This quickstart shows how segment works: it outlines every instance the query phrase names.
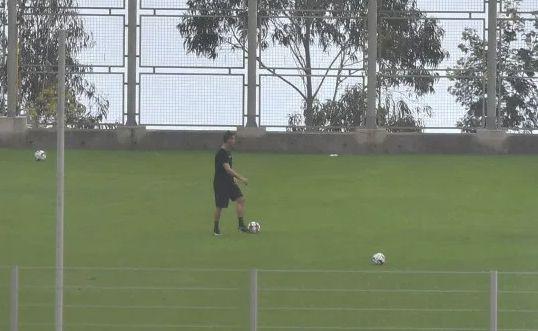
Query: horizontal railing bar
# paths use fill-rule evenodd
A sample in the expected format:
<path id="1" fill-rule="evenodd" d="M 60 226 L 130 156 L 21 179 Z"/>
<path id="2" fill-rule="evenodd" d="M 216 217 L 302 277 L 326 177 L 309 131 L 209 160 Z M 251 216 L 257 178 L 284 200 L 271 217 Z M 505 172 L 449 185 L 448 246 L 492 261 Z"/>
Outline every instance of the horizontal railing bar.
<path id="1" fill-rule="evenodd" d="M 139 291 L 236 291 L 240 288 L 214 287 L 154 287 L 120 286 L 87 286 L 67 285 L 62 288 L 66 289 L 89 290 L 114 290 L 121 291 L 126 290 Z M 29 286 L 27 285 L 19 287 L 22 289 L 55 289 L 55 286 Z"/>
<path id="2" fill-rule="evenodd" d="M 339 289 L 319 288 L 260 288 L 259 291 L 272 292 L 356 292 L 360 293 L 362 292 L 366 293 L 370 292 L 375 293 L 457 293 L 461 294 L 466 293 L 489 293 L 488 290 L 446 290 L 424 289 L 351 289 L 343 288 Z"/>
<path id="3" fill-rule="evenodd" d="M 216 268 L 183 268 L 149 267 L 107 267 L 103 266 L 89 267 L 80 267 L 76 266 L 74 267 L 64 267 L 63 270 L 67 271 L 71 270 L 84 271 L 146 271 L 150 272 L 157 271 L 176 272 L 180 271 L 193 272 L 240 272 L 247 271 L 250 269 L 234 268 L 222 268 L 224 269 Z M 41 269 L 48 270 L 56 270 L 56 268 L 51 266 L 28 266 L 26 267 L 20 267 L 21 270 L 37 270 Z"/>
<path id="4" fill-rule="evenodd" d="M 217 324 L 209 325 L 195 325 L 173 324 L 123 324 L 89 323 L 64 323 L 65 326 L 70 327 L 96 327 L 119 328 L 140 328 L 144 329 L 165 328 L 195 328 L 212 329 L 216 328 L 223 329 L 235 329 L 240 327 L 236 325 L 221 325 Z M 20 326 L 51 326 L 56 324 L 50 323 L 21 323 Z"/>
<path id="5" fill-rule="evenodd" d="M 424 308 L 369 308 L 327 307 L 268 307 L 266 308 L 261 308 L 261 310 L 274 311 L 338 311 L 347 311 L 384 312 L 438 312 L 485 312 L 490 310 L 478 309 L 446 309 Z"/>
<path id="6" fill-rule="evenodd" d="M 146 309 L 150 310 L 154 309 L 171 310 L 238 310 L 238 307 L 230 306 L 225 307 L 221 306 L 196 306 L 174 305 L 167 306 L 163 305 L 100 305 L 91 305 L 67 304 L 63 307 L 70 308 L 79 308 L 84 309 L 88 308 L 105 309 Z M 31 308 L 50 307 L 54 307 L 54 304 L 34 303 L 30 303 L 19 306 L 22 308 L 28 307 Z"/>
<path id="7" fill-rule="evenodd" d="M 327 269 L 258 269 L 259 272 L 276 273 L 353 273 L 376 274 L 412 274 L 414 275 L 419 274 L 430 275 L 428 274 L 445 275 L 453 275 L 457 274 L 464 275 L 480 275 L 489 274 L 489 271 L 442 271 L 414 270 L 384 270 L 380 271 L 368 270 L 349 270 Z"/>
<path id="8" fill-rule="evenodd" d="M 264 269 L 258 269 L 259 272 L 273 273 L 353 273 L 376 274 L 422 274 L 427 275 L 431 274 L 438 275 L 480 275 L 489 274 L 489 271 L 479 271 L 431 270 L 363 270 L 329 269 L 283 269 L 279 268 L 271 269 L 268 268 Z M 242 272 L 252 270 L 248 268 L 213 268 L 195 267 L 191 268 L 173 267 L 155 267 L 133 266 L 118 267 L 110 266 L 67 266 L 63 268 L 65 271 L 74 270 L 81 270 L 96 271 L 100 270 L 107 271 L 168 271 L 173 272 L 177 271 L 194 272 Z M 43 265 L 31 265 L 27 266 L 19 266 L 20 270 L 56 270 L 56 267 Z M 499 274 L 514 275 L 525 275 L 538 276 L 538 271 L 499 271 Z M 418 128 L 410 127 L 405 128 L 403 127 L 399 129 L 454 129 L 463 130 L 464 128 L 445 127 L 422 127 Z M 14 266 L 6 265 L 0 265 L 0 269 L 10 269 Z M 172 126 L 187 126 L 187 124 L 166 124 Z M 281 126 L 262 125 L 262 127 L 279 127 Z M 232 127 L 234 124 L 222 125 L 224 127 Z M 338 127 L 341 128 L 356 128 L 360 129 L 362 127 L 353 127 Z M 396 129 L 396 127 L 382 127 L 388 129 Z M 196 124 L 188 124 L 194 126 L 205 126 Z M 210 126 L 216 127 L 217 125 L 204 124 Z M 296 127 L 299 128 L 315 128 L 313 127 Z M 108 123 L 112 125 L 116 123 Z M 472 128 L 465 128 L 466 129 L 474 129 Z"/>
<path id="9" fill-rule="evenodd" d="M 489 329 L 479 328 L 426 328 L 404 327 L 348 327 L 326 326 L 260 326 L 259 329 L 292 329 L 325 330 L 385 330 L 406 331 L 410 331 L 417 330 L 424 331 L 428 330 L 435 331 L 486 331 Z"/>

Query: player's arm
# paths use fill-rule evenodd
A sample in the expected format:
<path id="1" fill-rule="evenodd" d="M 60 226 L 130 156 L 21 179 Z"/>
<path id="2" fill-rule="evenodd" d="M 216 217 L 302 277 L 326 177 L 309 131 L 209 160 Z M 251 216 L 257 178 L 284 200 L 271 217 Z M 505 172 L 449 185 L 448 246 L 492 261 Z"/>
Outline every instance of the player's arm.
<path id="1" fill-rule="evenodd" d="M 229 164 L 230 163 L 224 163 L 223 166 L 226 172 L 232 177 L 237 179 L 245 184 L 248 184 L 248 179 L 240 175 L 240 174 L 233 170 Z"/>

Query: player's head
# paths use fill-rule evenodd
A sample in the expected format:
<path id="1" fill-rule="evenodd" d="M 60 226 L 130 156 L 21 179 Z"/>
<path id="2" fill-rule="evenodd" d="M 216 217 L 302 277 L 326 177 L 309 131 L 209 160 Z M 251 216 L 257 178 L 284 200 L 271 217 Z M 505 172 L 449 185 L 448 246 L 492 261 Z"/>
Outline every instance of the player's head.
<path id="1" fill-rule="evenodd" d="M 225 144 L 231 147 L 235 145 L 236 139 L 236 133 L 231 131 L 227 131 L 224 133 L 223 140 L 224 144 Z"/>

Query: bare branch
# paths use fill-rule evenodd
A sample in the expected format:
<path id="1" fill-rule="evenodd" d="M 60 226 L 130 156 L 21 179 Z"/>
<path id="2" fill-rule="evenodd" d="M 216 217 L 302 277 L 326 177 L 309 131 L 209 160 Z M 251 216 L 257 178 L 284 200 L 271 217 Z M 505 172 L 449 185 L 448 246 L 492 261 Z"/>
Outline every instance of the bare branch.
<path id="1" fill-rule="evenodd" d="M 297 44 L 297 40 L 293 40 L 293 42 L 292 42 L 288 45 L 292 54 L 296 59 L 296 64 L 304 68 L 306 65 L 306 61 L 304 57 L 303 57 Z M 271 21 L 276 27 L 282 29 L 280 30 L 284 30 L 284 28 L 283 24 L 280 19 L 276 18 L 272 18 Z M 298 27 L 298 25 L 293 22 L 291 18 L 289 18 L 292 23 L 296 26 Z"/>
<path id="2" fill-rule="evenodd" d="M 340 65 L 340 66 L 337 72 L 336 82 L 332 100 L 335 101 L 336 101 L 337 94 L 342 81 L 341 79 L 341 75 L 342 73 L 345 60 L 345 57 L 343 53 L 341 58 Z"/>
<path id="3" fill-rule="evenodd" d="M 288 80 L 282 75 L 278 74 L 275 69 L 270 68 L 264 65 L 260 58 L 258 58 L 258 61 L 260 65 L 260 67 L 266 70 L 267 70 L 275 76 L 277 77 L 283 81 L 290 86 L 300 94 L 302 98 L 306 100 L 306 96 L 301 90 Z"/>
<path id="4" fill-rule="evenodd" d="M 324 75 L 313 96 L 315 98 L 319 92 L 323 84 L 327 77 L 329 72 L 332 68 L 332 67 L 343 52 L 345 48 L 342 48 L 332 61 L 328 68 L 326 70 Z"/>

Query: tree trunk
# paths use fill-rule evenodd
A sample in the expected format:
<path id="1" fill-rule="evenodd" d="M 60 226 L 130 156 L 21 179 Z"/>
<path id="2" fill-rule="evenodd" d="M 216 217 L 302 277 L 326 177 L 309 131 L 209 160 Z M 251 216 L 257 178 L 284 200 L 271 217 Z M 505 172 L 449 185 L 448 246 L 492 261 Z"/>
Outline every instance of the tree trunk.
<path id="1" fill-rule="evenodd" d="M 338 92 L 340 87 L 340 85 L 342 82 L 342 77 L 341 77 L 345 62 L 345 57 L 344 52 L 342 52 L 340 62 L 336 76 L 336 80 L 335 87 L 333 95 L 332 101 L 335 102 L 338 96 Z"/>
<path id="2" fill-rule="evenodd" d="M 305 34 L 303 40 L 303 44 L 305 51 L 305 59 L 306 65 L 304 69 L 305 74 L 306 90 L 306 96 L 304 113 L 305 123 L 306 126 L 313 126 L 313 105 L 314 101 L 313 94 L 312 74 L 311 51 L 310 47 L 311 47 L 310 37 L 311 31 L 311 19 L 306 19 L 306 29 Z"/>

